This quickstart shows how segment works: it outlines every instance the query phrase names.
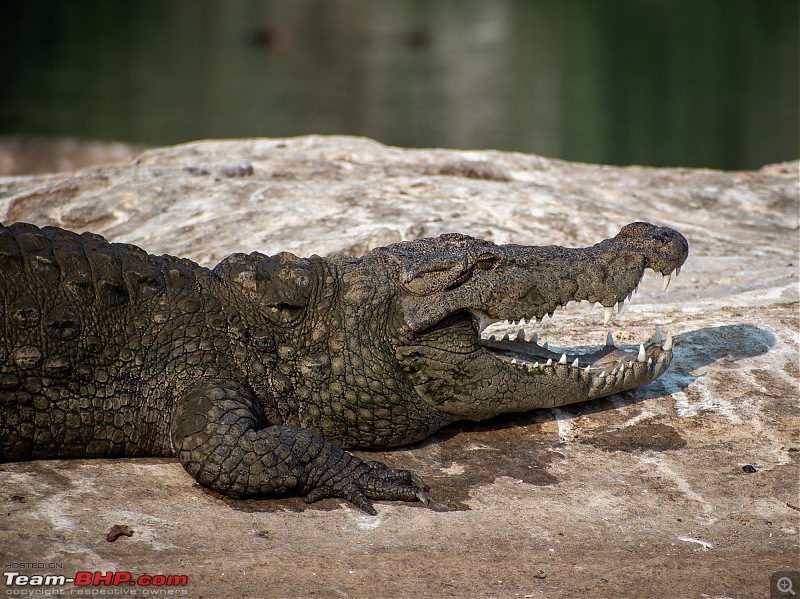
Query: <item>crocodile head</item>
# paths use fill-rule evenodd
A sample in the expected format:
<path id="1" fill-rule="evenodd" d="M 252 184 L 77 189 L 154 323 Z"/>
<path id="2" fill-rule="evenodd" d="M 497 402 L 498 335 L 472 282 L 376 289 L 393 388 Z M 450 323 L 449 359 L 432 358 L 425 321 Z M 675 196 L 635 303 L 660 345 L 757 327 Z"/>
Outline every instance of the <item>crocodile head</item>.
<path id="1" fill-rule="evenodd" d="M 672 273 L 678 271 L 688 256 L 688 242 L 679 232 L 639 221 L 625 226 L 616 236 L 587 248 L 567 248 L 552 246 L 499 245 L 458 234 L 400 243 L 374 250 L 370 257 L 390 266 L 398 288 L 393 300 L 396 317 L 390 346 L 415 390 L 428 404 L 451 419 L 481 419 L 508 412 L 563 405 L 610 395 L 653 381 L 665 371 L 672 359 L 672 339 L 657 332 L 651 340 L 629 348 L 615 347 L 609 336 L 605 346 L 552 350 L 521 330 L 516 335 L 484 338 L 484 328 L 497 321 L 539 320 L 571 302 L 587 301 L 604 305 L 606 325 L 615 306 L 619 309 L 637 288 L 647 267 L 663 275 L 666 286 Z"/>

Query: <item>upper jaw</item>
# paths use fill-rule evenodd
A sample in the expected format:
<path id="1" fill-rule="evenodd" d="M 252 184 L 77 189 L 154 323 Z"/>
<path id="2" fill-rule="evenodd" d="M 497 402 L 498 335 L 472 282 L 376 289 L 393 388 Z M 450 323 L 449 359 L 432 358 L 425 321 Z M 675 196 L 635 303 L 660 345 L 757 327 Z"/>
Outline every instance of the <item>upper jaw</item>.
<path id="1" fill-rule="evenodd" d="M 598 302 L 604 309 L 603 325 L 607 326 L 611 322 L 614 312 L 620 313 L 623 309 L 625 301 L 629 301 L 637 292 L 645 271 L 642 269 L 635 283 L 615 296 L 605 296 L 601 299 L 581 289 L 576 290 L 568 299 L 529 307 L 512 314 L 505 311 L 496 315 L 480 309 L 468 309 L 478 324 L 480 334 L 490 325 L 504 320 L 509 321 L 513 324 L 536 321 L 541 322 L 545 316 L 553 317 L 555 311 L 566 306 L 572 302 L 582 303 L 587 301 L 591 305 Z M 662 288 L 666 291 L 672 278 L 680 273 L 681 267 L 679 266 L 672 271 L 665 273 L 659 273 L 662 277 Z"/>

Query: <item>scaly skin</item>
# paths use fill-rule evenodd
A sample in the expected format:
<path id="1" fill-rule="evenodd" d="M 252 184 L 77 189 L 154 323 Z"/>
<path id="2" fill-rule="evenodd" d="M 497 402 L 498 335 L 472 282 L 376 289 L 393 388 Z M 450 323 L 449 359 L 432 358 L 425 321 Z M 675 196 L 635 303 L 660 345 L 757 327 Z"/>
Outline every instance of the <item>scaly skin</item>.
<path id="1" fill-rule="evenodd" d="M 230 497 L 304 494 L 310 502 L 325 497 L 342 497 L 373 514 L 372 500 L 428 501 L 424 483 L 413 473 L 363 461 L 342 449 L 391 447 L 423 439 L 449 422 L 565 404 L 604 396 L 645 384 L 663 373 L 671 359 L 671 338 L 630 352 L 609 346 L 598 351 L 560 357 L 532 341 L 481 339 L 482 328 L 494 320 L 541 317 L 569 301 L 588 300 L 612 307 L 633 292 L 647 267 L 667 275 L 681 266 L 689 253 L 686 241 L 678 232 L 644 223 L 629 224 L 614 238 L 584 249 L 498 245 L 461 235 L 447 235 L 382 247 L 359 259 L 233 254 L 210 271 L 182 258 L 149 255 L 132 245 L 110 244 L 97 235 L 18 223 L 0 229 L 0 461 L 61 457 L 176 456 L 198 482 Z"/>

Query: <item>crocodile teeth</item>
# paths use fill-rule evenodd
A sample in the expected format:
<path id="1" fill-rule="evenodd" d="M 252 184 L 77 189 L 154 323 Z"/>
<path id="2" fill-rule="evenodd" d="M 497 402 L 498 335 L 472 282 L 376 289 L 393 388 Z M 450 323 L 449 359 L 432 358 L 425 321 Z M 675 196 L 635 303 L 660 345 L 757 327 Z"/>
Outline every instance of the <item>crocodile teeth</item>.
<path id="1" fill-rule="evenodd" d="M 502 341 L 508 341 L 510 338 L 508 334 L 504 334 L 502 338 Z"/>
<path id="2" fill-rule="evenodd" d="M 613 314 L 613 308 L 611 307 L 604 307 L 604 326 L 608 325 L 610 322 L 612 318 Z"/>
<path id="3" fill-rule="evenodd" d="M 621 313 L 623 309 L 624 305 L 624 300 L 620 300 L 617 304 L 616 306 L 617 310 L 617 313 Z"/>
<path id="4" fill-rule="evenodd" d="M 613 347 L 615 346 L 613 338 L 612 332 L 608 330 L 606 338 L 605 345 L 609 347 Z"/>
<path id="5" fill-rule="evenodd" d="M 550 358 L 548 358 L 546 365 L 547 366 L 552 366 L 553 364 L 553 360 Z"/>
<path id="6" fill-rule="evenodd" d="M 646 361 L 646 354 L 645 349 L 643 344 L 640 344 L 639 351 L 637 357 L 637 361 L 642 363 Z"/>
<path id="7" fill-rule="evenodd" d="M 525 333 L 524 329 L 520 328 L 516 336 L 516 340 L 523 341 L 525 341 Z"/>
<path id="8" fill-rule="evenodd" d="M 659 325 L 656 325 L 655 328 L 654 338 L 653 339 L 654 343 L 659 343 L 662 341 L 660 328 Z"/>
<path id="9" fill-rule="evenodd" d="M 563 353 L 559 361 L 559 364 L 566 364 L 567 362 L 567 358 L 565 353 Z"/>
<path id="10" fill-rule="evenodd" d="M 533 344 L 536 344 L 538 340 L 538 336 L 537 333 L 533 333 L 530 338 L 529 342 Z"/>
<path id="11" fill-rule="evenodd" d="M 665 341 L 662 346 L 664 351 L 669 351 L 672 349 L 673 343 L 673 339 L 671 333 L 668 333 Z"/>
<path id="12" fill-rule="evenodd" d="M 573 363 L 572 362 L 572 367 L 578 368 L 579 366 L 579 359 L 577 358 L 576 357 Z M 566 357 L 565 355 L 564 357 Z"/>
<path id="13" fill-rule="evenodd" d="M 675 271 L 675 275 L 678 276 L 680 273 L 681 269 L 680 265 L 679 267 L 677 267 Z"/>
<path id="14" fill-rule="evenodd" d="M 668 274 L 663 274 L 663 290 L 666 291 L 669 285 L 671 278 L 671 273 L 666 273 Z"/>

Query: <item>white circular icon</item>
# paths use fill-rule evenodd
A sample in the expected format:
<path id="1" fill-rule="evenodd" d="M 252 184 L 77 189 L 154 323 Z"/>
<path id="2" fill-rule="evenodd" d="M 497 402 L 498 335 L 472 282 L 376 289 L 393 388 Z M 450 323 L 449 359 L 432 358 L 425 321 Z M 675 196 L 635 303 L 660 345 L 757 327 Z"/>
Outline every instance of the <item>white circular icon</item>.
<path id="1" fill-rule="evenodd" d="M 777 580 L 776 586 L 778 590 L 782 593 L 788 593 L 795 597 L 796 594 L 793 590 L 793 584 L 792 580 L 788 577 L 782 577 Z"/>

